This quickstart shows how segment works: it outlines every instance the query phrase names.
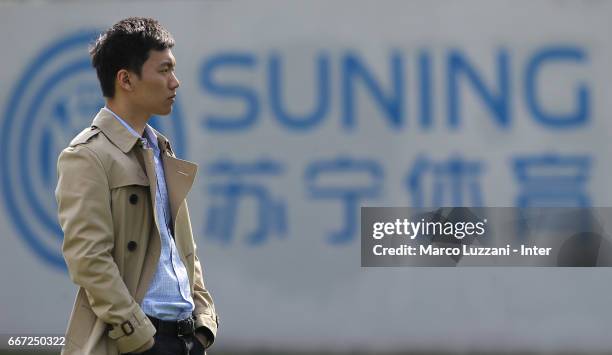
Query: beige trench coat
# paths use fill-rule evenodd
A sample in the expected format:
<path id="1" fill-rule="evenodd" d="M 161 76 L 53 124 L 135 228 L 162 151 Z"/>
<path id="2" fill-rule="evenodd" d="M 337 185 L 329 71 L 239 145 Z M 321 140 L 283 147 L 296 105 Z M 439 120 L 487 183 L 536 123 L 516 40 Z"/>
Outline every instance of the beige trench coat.
<path id="1" fill-rule="evenodd" d="M 155 192 L 156 180 L 152 149 L 145 149 L 138 140 L 107 111 L 101 110 L 94 119 L 91 127 L 80 133 L 60 155 L 58 161 L 58 184 L 55 192 L 58 205 L 59 220 L 64 233 L 63 253 L 71 278 L 79 287 L 66 334 L 66 344 L 61 354 L 113 355 L 134 351 L 155 334 L 155 328 L 143 312 L 140 306 L 157 266 L 160 254 L 160 236 L 155 217 Z M 187 206 L 185 199 L 193 183 L 197 168 L 196 164 L 175 158 L 168 140 L 156 131 L 161 149 L 177 248 L 187 270 L 195 306 L 196 328 L 205 327 L 216 337 L 218 320 L 212 299 L 204 284 L 202 268 L 198 259 Z"/>

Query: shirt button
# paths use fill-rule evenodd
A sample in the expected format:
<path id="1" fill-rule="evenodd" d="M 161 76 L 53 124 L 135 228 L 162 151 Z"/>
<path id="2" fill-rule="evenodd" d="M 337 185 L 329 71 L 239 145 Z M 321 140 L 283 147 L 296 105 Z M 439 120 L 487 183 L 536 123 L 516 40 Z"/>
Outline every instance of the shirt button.
<path id="1" fill-rule="evenodd" d="M 135 194 L 131 194 L 129 198 L 129 202 L 134 205 L 135 204 L 136 204 L 138 200 L 138 196 Z"/>
<path id="2" fill-rule="evenodd" d="M 134 241 L 130 241 L 129 243 L 128 241 L 127 247 L 129 251 L 134 251 L 137 247 L 137 243 Z"/>

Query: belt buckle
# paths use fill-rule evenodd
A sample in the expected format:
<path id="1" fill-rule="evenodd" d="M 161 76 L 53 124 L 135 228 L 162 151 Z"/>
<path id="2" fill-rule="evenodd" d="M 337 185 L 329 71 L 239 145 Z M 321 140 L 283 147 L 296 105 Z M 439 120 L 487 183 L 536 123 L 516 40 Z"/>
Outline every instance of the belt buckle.
<path id="1" fill-rule="evenodd" d="M 194 327 L 194 322 L 192 318 L 188 318 L 177 322 L 178 331 L 178 335 L 182 335 L 181 336 L 193 334 L 195 330 Z"/>

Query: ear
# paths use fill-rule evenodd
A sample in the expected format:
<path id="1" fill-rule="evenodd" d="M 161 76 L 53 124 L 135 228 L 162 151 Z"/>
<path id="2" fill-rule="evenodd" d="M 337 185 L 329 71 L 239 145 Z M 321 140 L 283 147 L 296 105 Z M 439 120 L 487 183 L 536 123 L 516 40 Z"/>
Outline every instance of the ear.
<path id="1" fill-rule="evenodd" d="M 116 79 L 116 83 L 122 88 L 127 91 L 133 91 L 133 86 L 132 77 L 131 73 L 127 70 L 126 69 L 122 69 L 117 72 Z"/>

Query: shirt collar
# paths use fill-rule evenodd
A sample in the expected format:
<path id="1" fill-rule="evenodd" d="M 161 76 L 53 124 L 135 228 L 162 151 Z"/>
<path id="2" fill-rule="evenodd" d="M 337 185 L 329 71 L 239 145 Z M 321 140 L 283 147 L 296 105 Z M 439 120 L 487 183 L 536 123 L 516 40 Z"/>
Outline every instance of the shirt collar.
<path id="1" fill-rule="evenodd" d="M 159 152 L 158 138 L 156 134 L 151 127 L 147 124 L 148 125 L 145 125 L 144 135 L 148 142 L 153 145 L 154 149 Z"/>

